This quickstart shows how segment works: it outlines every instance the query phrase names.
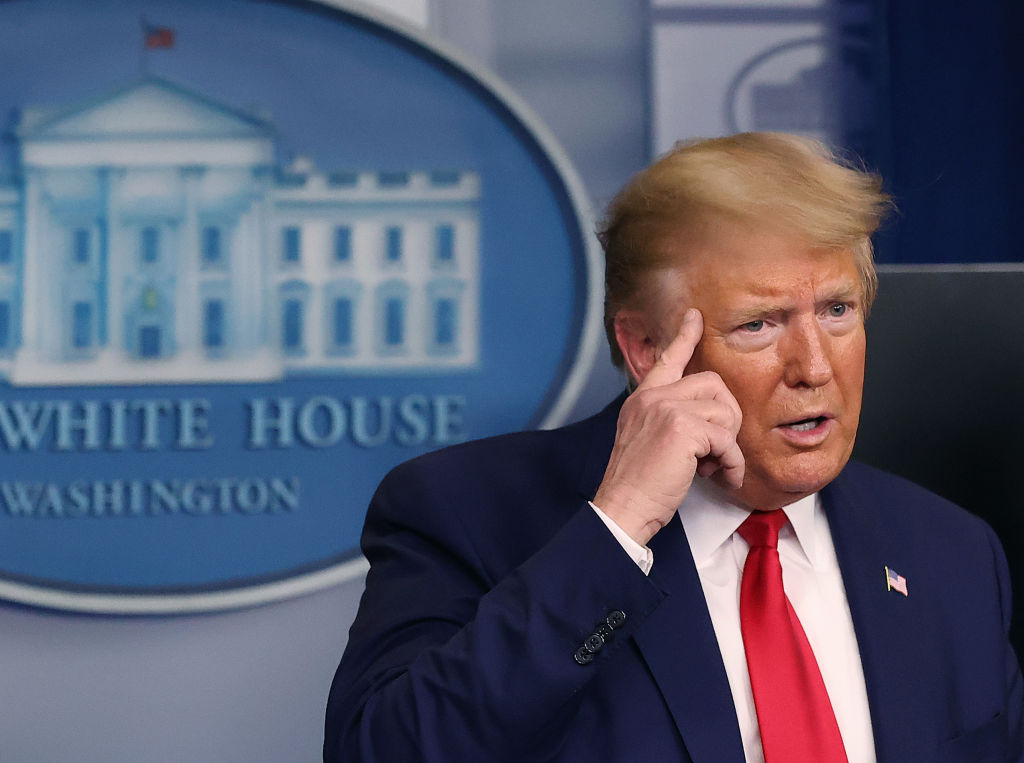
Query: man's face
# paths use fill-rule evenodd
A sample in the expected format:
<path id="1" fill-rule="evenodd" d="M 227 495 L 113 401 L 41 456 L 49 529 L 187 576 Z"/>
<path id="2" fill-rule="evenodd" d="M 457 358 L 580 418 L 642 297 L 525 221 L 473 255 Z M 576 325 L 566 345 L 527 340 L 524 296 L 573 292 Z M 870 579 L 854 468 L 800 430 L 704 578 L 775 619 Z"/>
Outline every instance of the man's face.
<path id="1" fill-rule="evenodd" d="M 834 479 L 846 463 L 853 448 L 861 406 L 865 351 L 863 292 L 853 256 L 848 250 L 815 249 L 793 235 L 716 225 L 702 243 L 688 243 L 680 265 L 659 278 L 653 307 L 658 351 L 674 337 L 687 307 L 697 307 L 704 317 L 704 334 L 685 372 L 716 371 L 736 398 L 744 416 L 737 440 L 746 460 L 745 484 L 732 496 L 750 508 L 773 509 L 813 493 Z"/>

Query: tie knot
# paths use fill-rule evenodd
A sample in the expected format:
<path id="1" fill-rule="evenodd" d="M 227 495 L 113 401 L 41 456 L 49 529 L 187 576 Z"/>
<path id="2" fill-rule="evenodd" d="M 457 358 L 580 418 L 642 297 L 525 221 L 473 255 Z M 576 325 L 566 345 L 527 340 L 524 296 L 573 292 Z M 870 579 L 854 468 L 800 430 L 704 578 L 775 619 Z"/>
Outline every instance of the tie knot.
<path id="1" fill-rule="evenodd" d="M 771 511 L 752 511 L 748 517 L 740 526 L 737 531 L 751 547 L 764 547 L 777 548 L 779 530 L 787 523 L 788 519 L 782 508 Z"/>

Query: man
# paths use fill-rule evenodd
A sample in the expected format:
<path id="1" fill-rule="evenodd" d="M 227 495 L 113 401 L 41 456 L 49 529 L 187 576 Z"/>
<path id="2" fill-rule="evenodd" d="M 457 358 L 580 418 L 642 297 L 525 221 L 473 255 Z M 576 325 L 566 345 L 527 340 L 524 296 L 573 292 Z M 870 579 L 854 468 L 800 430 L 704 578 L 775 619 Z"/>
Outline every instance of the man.
<path id="1" fill-rule="evenodd" d="M 857 431 L 864 366 L 866 316 L 876 289 L 870 240 L 888 204 L 876 177 L 845 166 L 812 141 L 778 134 L 746 134 L 679 146 L 631 181 L 611 205 L 602 237 L 606 252 L 606 325 L 615 362 L 627 371 L 632 392 L 591 419 L 559 430 L 508 435 L 440 451 L 400 466 L 383 482 L 368 512 L 362 547 L 371 564 L 364 596 L 327 705 L 326 760 L 428 761 L 1020 761 L 1023 682 L 1007 637 L 1011 601 L 1002 547 L 984 522 L 904 481 L 848 461 Z"/>

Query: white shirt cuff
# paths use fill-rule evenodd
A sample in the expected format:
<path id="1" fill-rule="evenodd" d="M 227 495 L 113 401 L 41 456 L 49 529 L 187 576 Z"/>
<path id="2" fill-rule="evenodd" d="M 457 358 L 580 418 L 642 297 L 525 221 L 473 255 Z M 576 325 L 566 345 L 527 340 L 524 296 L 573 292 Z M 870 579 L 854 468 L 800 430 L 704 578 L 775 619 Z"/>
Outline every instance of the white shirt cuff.
<path id="1" fill-rule="evenodd" d="M 647 546 L 642 546 L 633 539 L 598 507 L 592 502 L 587 501 L 621 546 L 644 574 L 648 576 L 653 565 L 653 553 Z"/>

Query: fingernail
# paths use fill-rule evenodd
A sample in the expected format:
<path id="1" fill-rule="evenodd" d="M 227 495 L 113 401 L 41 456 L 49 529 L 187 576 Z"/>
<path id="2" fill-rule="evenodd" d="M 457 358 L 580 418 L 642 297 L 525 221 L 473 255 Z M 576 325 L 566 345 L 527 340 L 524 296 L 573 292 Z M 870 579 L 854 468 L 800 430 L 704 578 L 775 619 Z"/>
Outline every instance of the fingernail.
<path id="1" fill-rule="evenodd" d="M 686 312 L 684 316 L 684 323 L 688 323 L 692 322 L 696 319 L 698 315 L 698 311 L 694 308 L 689 308 Z"/>

